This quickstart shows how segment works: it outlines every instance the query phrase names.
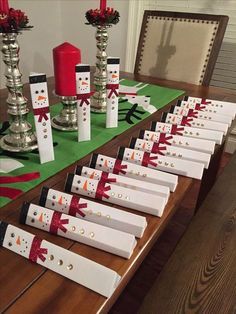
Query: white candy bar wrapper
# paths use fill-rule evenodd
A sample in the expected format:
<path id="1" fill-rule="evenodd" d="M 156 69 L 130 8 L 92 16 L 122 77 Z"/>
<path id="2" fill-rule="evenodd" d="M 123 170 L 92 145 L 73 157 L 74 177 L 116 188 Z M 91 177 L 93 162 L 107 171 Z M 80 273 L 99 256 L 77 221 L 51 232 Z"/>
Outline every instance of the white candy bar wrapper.
<path id="1" fill-rule="evenodd" d="M 170 113 L 163 113 L 162 118 L 162 122 L 169 123 L 177 125 L 186 126 L 197 128 L 201 128 L 205 129 L 221 131 L 226 135 L 226 134 L 228 130 L 228 125 L 224 123 L 217 122 L 200 119 L 178 115 L 177 115 Z"/>
<path id="2" fill-rule="evenodd" d="M 191 103 L 187 103 L 189 102 L 183 100 L 179 100 L 176 105 L 175 108 L 181 108 L 180 109 L 180 111 L 176 109 L 174 113 L 183 115 L 180 113 L 182 112 L 181 110 L 183 110 L 184 114 L 183 114 L 185 116 L 194 114 L 197 118 L 207 120 L 211 120 L 226 123 L 230 126 L 232 122 L 233 118 L 232 116 L 219 112 L 217 114 L 215 110 L 209 110 L 203 105 Z"/>
<path id="3" fill-rule="evenodd" d="M 41 164 L 54 160 L 54 153 L 52 133 L 51 122 L 50 117 L 48 92 L 46 76 L 45 74 L 34 73 L 29 76 L 30 89 L 35 125 L 37 137 L 38 146 L 40 161 Z"/>
<path id="4" fill-rule="evenodd" d="M 213 141 L 187 137 L 179 135 L 175 135 L 158 132 L 147 130 L 141 130 L 139 136 L 139 138 L 158 143 L 175 146 L 178 147 L 188 148 L 192 150 L 203 152 L 210 154 L 214 153 L 215 146 L 215 142 Z"/>
<path id="5" fill-rule="evenodd" d="M 119 77 L 120 59 L 118 58 L 114 58 L 110 57 L 108 58 L 107 59 L 107 98 L 106 119 L 106 128 L 113 128 L 118 126 L 118 111 L 119 89 Z"/>
<path id="6" fill-rule="evenodd" d="M 200 104 L 206 106 L 207 106 L 208 110 L 213 109 L 211 110 L 218 111 L 215 113 L 221 113 L 225 112 L 225 114 L 229 114 L 230 115 L 234 118 L 236 114 L 236 105 L 235 103 L 222 101 L 217 100 L 205 99 L 194 97 L 187 96 L 183 99 L 189 103 Z"/>
<path id="7" fill-rule="evenodd" d="M 91 93 L 90 86 L 90 66 L 85 64 L 78 64 L 75 68 L 76 82 L 77 103 L 77 107 L 78 135 L 78 142 L 85 141 L 89 141 L 91 138 L 91 130 L 90 99 Z"/>
<path id="8" fill-rule="evenodd" d="M 207 112 L 201 112 L 203 111 L 187 108 L 187 104 L 185 107 L 181 105 L 175 105 L 177 106 L 172 106 L 170 110 L 171 113 L 184 116 L 192 117 L 200 119 L 214 121 L 224 123 L 228 125 L 229 127 L 231 124 L 232 120 L 231 116 L 227 115 L 213 113 Z"/>
<path id="9" fill-rule="evenodd" d="M 62 213 L 63 213 L 82 219 L 125 232 L 130 233 L 139 238 L 142 236 L 147 225 L 147 222 L 145 217 L 131 213 L 121 210 L 105 205 L 76 196 L 52 189 L 44 187 L 42 190 L 40 200 L 39 202 L 40 206 L 46 207 Z"/>
<path id="10" fill-rule="evenodd" d="M 189 127 L 184 126 L 174 125 L 170 123 L 158 122 L 153 122 L 151 126 L 151 131 L 155 131 L 170 134 L 196 138 L 201 139 L 211 140 L 215 142 L 217 144 L 222 144 L 223 136 L 223 132 L 204 129 Z"/>
<path id="11" fill-rule="evenodd" d="M 66 189 L 66 192 L 70 192 L 90 197 L 136 210 L 147 213 L 157 216 L 161 216 L 164 210 L 166 203 L 165 198 L 151 194 L 133 190 L 119 186 L 113 185 L 108 184 L 103 181 L 99 181 L 76 175 L 70 173 L 67 178 L 65 189 Z"/>
<path id="12" fill-rule="evenodd" d="M 150 153 L 166 156 L 183 159 L 184 160 L 189 160 L 191 161 L 203 163 L 205 168 L 208 168 L 211 156 L 210 154 L 203 153 L 188 149 L 162 144 L 157 143 L 137 138 L 132 138 L 130 144 L 130 148 L 143 151 Z"/>
<path id="13" fill-rule="evenodd" d="M 169 187 L 153 184 L 154 183 L 145 182 L 144 186 L 143 181 L 114 174 L 106 172 L 96 169 L 83 166 L 77 166 L 75 173 L 82 176 L 97 180 L 103 180 L 106 182 L 110 182 L 110 184 L 113 184 L 121 186 L 135 190 L 143 191 L 144 192 L 162 196 L 162 197 L 166 198 L 166 202 L 167 202 L 170 195 L 170 191 Z"/>
<path id="14" fill-rule="evenodd" d="M 118 285 L 121 277 L 114 271 L 79 255 L 42 239 L 31 233 L 24 231 L 24 230 L 4 222 L 0 222 L 0 245 L 24 257 L 53 271 L 90 289 L 106 297 L 110 297 Z"/>
<path id="15" fill-rule="evenodd" d="M 175 158 L 153 154 L 141 151 L 128 148 L 121 147 L 118 153 L 118 157 L 123 160 L 154 169 L 157 169 L 185 176 L 190 177 L 197 179 L 201 179 L 203 174 L 204 164 L 190 161 L 186 160 L 182 160 Z"/>
<path id="16" fill-rule="evenodd" d="M 79 242 L 105 251 L 126 258 L 130 258 L 136 245 L 136 241 L 134 235 L 120 231 L 90 222 L 49 209 L 34 204 L 24 203 L 21 212 L 21 223 L 32 226 L 50 233 L 54 234 Z"/>
<path id="17" fill-rule="evenodd" d="M 169 187 L 171 192 L 175 191 L 178 181 L 178 176 L 156 170 L 133 164 L 125 161 L 100 154 L 93 154 L 90 163 L 90 167 L 103 171 L 131 178 L 138 179 L 144 182 L 150 182 L 156 184 L 163 185 Z"/>

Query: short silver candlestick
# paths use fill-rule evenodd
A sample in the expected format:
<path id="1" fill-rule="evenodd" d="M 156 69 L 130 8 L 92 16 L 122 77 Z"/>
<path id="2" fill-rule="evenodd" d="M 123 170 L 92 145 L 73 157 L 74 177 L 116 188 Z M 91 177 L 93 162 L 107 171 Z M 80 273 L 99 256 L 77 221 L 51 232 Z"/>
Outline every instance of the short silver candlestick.
<path id="1" fill-rule="evenodd" d="M 27 117 L 29 110 L 27 104 L 27 99 L 23 95 L 23 85 L 21 79 L 22 75 L 19 69 L 19 45 L 17 41 L 17 33 L 6 33 L 0 34 L 3 44 L 2 48 L 3 60 L 6 66 L 5 74 L 6 80 L 6 86 L 9 92 L 8 97 L 6 101 L 8 106 L 9 121 L 10 125 L 9 129 L 9 133 L 1 138 L 0 143 L 1 148 L 8 151 L 13 152 L 26 152 L 31 151 L 37 148 L 37 140 L 35 134 L 33 133 L 31 124 L 27 121 Z"/>
<path id="2" fill-rule="evenodd" d="M 58 116 L 53 117 L 51 123 L 53 128 L 54 128 L 61 131 L 76 131 L 77 129 L 77 97 L 75 96 L 58 96 L 60 99 L 63 106 L 62 110 L 60 112 Z"/>
<path id="3" fill-rule="evenodd" d="M 97 28 L 96 32 L 96 37 L 95 35 L 96 41 L 97 51 L 96 58 L 97 58 L 96 65 L 96 70 L 94 76 L 94 80 L 95 92 L 91 98 L 91 111 L 95 112 L 102 113 L 106 112 L 107 102 L 107 93 L 106 89 L 107 79 L 107 55 L 106 50 L 108 42 L 108 32 L 107 30 L 109 26 L 108 25 L 100 26 L 100 25 L 95 27 Z"/>

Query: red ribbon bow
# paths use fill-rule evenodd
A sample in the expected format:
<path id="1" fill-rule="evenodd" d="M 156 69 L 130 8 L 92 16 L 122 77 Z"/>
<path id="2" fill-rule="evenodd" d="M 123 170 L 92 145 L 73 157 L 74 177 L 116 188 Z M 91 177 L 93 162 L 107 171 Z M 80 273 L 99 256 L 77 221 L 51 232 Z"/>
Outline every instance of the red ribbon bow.
<path id="1" fill-rule="evenodd" d="M 113 173 L 119 175 L 121 173 L 125 175 L 127 172 L 124 170 L 122 169 L 127 169 L 127 165 L 122 165 L 121 162 L 122 164 L 122 160 L 118 159 L 116 159 L 115 164 L 113 169 Z"/>
<path id="2" fill-rule="evenodd" d="M 203 98 L 201 101 L 201 104 L 211 104 L 211 101 L 207 101 L 207 100 Z"/>
<path id="3" fill-rule="evenodd" d="M 157 163 L 152 160 L 155 160 L 159 158 L 157 156 L 153 156 L 151 157 L 149 153 L 145 152 L 144 153 L 142 161 L 142 166 L 149 167 L 147 166 L 151 165 L 155 167 L 157 166 Z"/>
<path id="4" fill-rule="evenodd" d="M 160 145 L 159 147 L 160 143 L 153 143 L 152 150 L 151 152 L 156 154 L 165 155 L 162 151 L 166 150 L 166 146 L 160 147 Z"/>
<path id="5" fill-rule="evenodd" d="M 112 98 L 111 97 L 114 92 L 115 96 L 119 97 L 118 96 L 118 91 L 117 91 L 119 88 L 119 84 L 107 84 L 106 87 L 109 91 L 110 89 L 110 93 L 108 94 L 108 98 Z"/>
<path id="6" fill-rule="evenodd" d="M 183 131 L 184 131 L 184 127 L 178 127 L 178 125 L 172 125 L 171 132 L 171 134 L 178 135 L 182 135 L 184 134 L 180 132 Z"/>
<path id="7" fill-rule="evenodd" d="M 40 122 L 44 119 L 46 121 L 48 120 L 48 116 L 45 114 L 49 113 L 49 108 L 48 106 L 46 107 L 34 109 L 33 110 L 34 115 L 37 116 L 39 115 L 38 120 L 38 122 Z"/>
<path id="8" fill-rule="evenodd" d="M 102 181 L 99 181 L 98 184 L 95 196 L 96 199 L 98 199 L 102 200 L 103 197 L 107 199 L 109 198 L 109 194 L 108 196 L 105 192 L 109 191 L 110 189 L 111 191 L 111 187 L 108 185 L 109 186 L 105 187 L 106 182 Z"/>
<path id="9" fill-rule="evenodd" d="M 101 176 L 100 181 L 104 181 L 102 182 L 107 183 L 116 182 L 117 181 L 116 178 L 108 178 L 109 173 L 103 171 Z"/>
<path id="10" fill-rule="evenodd" d="M 33 239 L 30 250 L 29 259 L 33 262 L 37 262 L 38 257 L 43 263 L 46 259 L 47 258 L 43 255 L 46 255 L 48 252 L 49 251 L 45 248 L 41 248 L 42 239 L 38 238 L 40 237 L 35 236 Z"/>
<path id="11" fill-rule="evenodd" d="M 69 219 L 61 219 L 62 213 L 56 212 L 54 212 L 52 218 L 50 228 L 50 233 L 57 234 L 57 233 L 59 229 L 65 233 L 67 232 L 67 230 L 64 225 L 69 223 Z"/>
<path id="12" fill-rule="evenodd" d="M 167 141 L 173 138 L 172 136 L 166 136 L 166 134 L 165 133 L 161 133 L 159 137 L 159 138 L 158 142 L 164 144 L 171 145 L 171 143 Z"/>
<path id="13" fill-rule="evenodd" d="M 182 118 L 181 125 L 185 126 L 186 125 L 191 127 L 191 123 L 189 122 L 193 121 L 193 119 L 186 116 L 185 116 Z"/>
<path id="14" fill-rule="evenodd" d="M 79 209 L 86 208 L 87 208 L 87 203 L 85 203 L 79 204 L 79 202 L 80 198 L 75 196 L 72 196 L 72 199 L 70 205 L 68 214 L 72 216 L 75 216 L 76 218 L 77 212 L 80 216 L 85 217 L 86 215 Z"/>
<path id="15" fill-rule="evenodd" d="M 198 118 L 198 112 L 193 110 L 194 109 L 189 109 L 188 112 L 187 116 L 190 117 Z"/>
<path id="16" fill-rule="evenodd" d="M 206 108 L 206 106 L 201 106 L 201 104 L 195 104 L 195 110 L 202 111 L 204 111 L 202 110 Z"/>
<path id="17" fill-rule="evenodd" d="M 91 95 L 91 93 L 86 93 L 84 94 L 77 94 L 77 99 L 80 100 L 81 100 L 80 105 L 82 108 L 83 103 L 87 104 L 87 105 L 91 104 L 89 103 L 89 99 Z"/>

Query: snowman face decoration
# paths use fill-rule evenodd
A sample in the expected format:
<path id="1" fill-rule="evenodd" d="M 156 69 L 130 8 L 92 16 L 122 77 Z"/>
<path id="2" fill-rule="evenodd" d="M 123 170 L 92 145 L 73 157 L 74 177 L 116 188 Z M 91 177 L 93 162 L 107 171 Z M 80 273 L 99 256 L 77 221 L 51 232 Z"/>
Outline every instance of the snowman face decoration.
<path id="1" fill-rule="evenodd" d="M 113 159 L 110 159 L 104 156 L 98 156 L 97 163 L 99 169 L 107 172 L 112 172 L 114 168 L 115 163 Z"/>
<path id="2" fill-rule="evenodd" d="M 107 83 L 110 84 L 119 84 L 119 65 L 120 61 L 119 58 L 108 58 L 107 61 Z"/>
<path id="3" fill-rule="evenodd" d="M 50 211 L 50 212 L 46 209 L 42 207 L 39 208 L 39 207 L 30 206 L 28 214 L 28 218 L 30 219 L 30 225 L 37 227 L 38 226 L 44 230 L 49 231 L 50 227 L 50 223 L 53 215 L 53 211 Z"/>
<path id="4" fill-rule="evenodd" d="M 95 198 L 97 186 L 97 181 L 95 180 L 90 180 L 85 177 L 83 177 L 75 175 L 74 177 L 73 186 L 76 192 L 81 192 L 81 194 L 91 197 Z"/>
<path id="5" fill-rule="evenodd" d="M 90 92 L 90 85 L 89 76 L 88 74 L 90 73 L 80 73 L 80 75 L 78 79 L 77 78 L 78 82 L 78 94 L 85 94 Z"/>
<path id="6" fill-rule="evenodd" d="M 174 114 L 168 114 L 167 117 L 166 122 L 168 123 L 177 124 L 181 123 L 182 117 L 183 116 L 179 116 Z"/>
<path id="7" fill-rule="evenodd" d="M 150 141 L 140 140 L 141 141 L 137 141 L 135 147 L 135 149 L 145 151 L 150 152 L 152 151 L 152 147 L 153 145 Z"/>
<path id="8" fill-rule="evenodd" d="M 76 82 L 77 94 L 85 94 L 90 93 L 90 67 L 87 65 L 77 65 L 76 68 Z"/>
<path id="9" fill-rule="evenodd" d="M 101 172 L 97 170 L 98 171 L 89 168 L 87 169 L 83 169 L 82 171 L 82 175 L 87 177 L 91 179 L 98 180 L 100 179 L 101 173 Z"/>
<path id="10" fill-rule="evenodd" d="M 157 123 L 156 126 L 156 131 L 166 133 L 171 133 L 172 126 L 171 124 L 163 123 Z"/>
<path id="11" fill-rule="evenodd" d="M 144 139 L 149 141 L 156 142 L 158 141 L 160 136 L 158 136 L 160 135 L 154 132 L 146 131 L 145 131 L 144 135 Z"/>
<path id="12" fill-rule="evenodd" d="M 115 65 L 109 65 L 107 66 L 108 76 L 108 84 L 119 84 L 119 66 Z"/>
<path id="13" fill-rule="evenodd" d="M 61 212 L 65 212 L 65 214 L 68 210 L 69 209 L 72 196 L 66 194 L 66 193 L 51 191 L 48 192 L 47 207 L 48 205 L 50 209 L 51 208 Z"/>
<path id="14" fill-rule="evenodd" d="M 142 162 L 143 154 L 144 153 L 137 151 L 139 150 L 125 149 L 124 158 L 124 159 L 128 161 L 130 160 L 134 160 L 135 163 L 138 164 Z"/>
<path id="15" fill-rule="evenodd" d="M 24 234 L 24 235 L 19 233 L 19 229 L 9 224 L 6 232 L 4 241 L 7 241 L 6 246 L 7 247 L 11 250 L 27 258 L 29 257 L 30 250 L 31 246 L 31 241 L 32 239 L 28 236 Z"/>
<path id="16" fill-rule="evenodd" d="M 36 76 L 30 76 L 30 85 L 32 98 L 33 106 L 34 109 L 42 108 L 48 106 L 48 95 L 46 79 L 46 75 L 38 75 Z"/>

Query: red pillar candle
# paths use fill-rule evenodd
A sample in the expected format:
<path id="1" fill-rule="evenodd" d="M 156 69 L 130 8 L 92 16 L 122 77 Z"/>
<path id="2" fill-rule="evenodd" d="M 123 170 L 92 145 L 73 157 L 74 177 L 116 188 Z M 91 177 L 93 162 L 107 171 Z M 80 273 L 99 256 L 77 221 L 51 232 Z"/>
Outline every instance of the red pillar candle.
<path id="1" fill-rule="evenodd" d="M 2 13 L 6 13 L 6 15 L 9 11 L 9 7 L 8 0 L 0 0 L 0 12 Z"/>
<path id="2" fill-rule="evenodd" d="M 104 0 L 100 0 L 100 9 L 101 11 L 105 11 L 106 9 L 106 2 L 108 1 Z"/>
<path id="3" fill-rule="evenodd" d="M 81 62 L 81 50 L 67 42 L 66 42 L 53 49 L 54 72 L 55 80 L 55 91 L 57 95 L 62 96 L 76 96 L 76 88 L 75 69 L 75 65 Z"/>

